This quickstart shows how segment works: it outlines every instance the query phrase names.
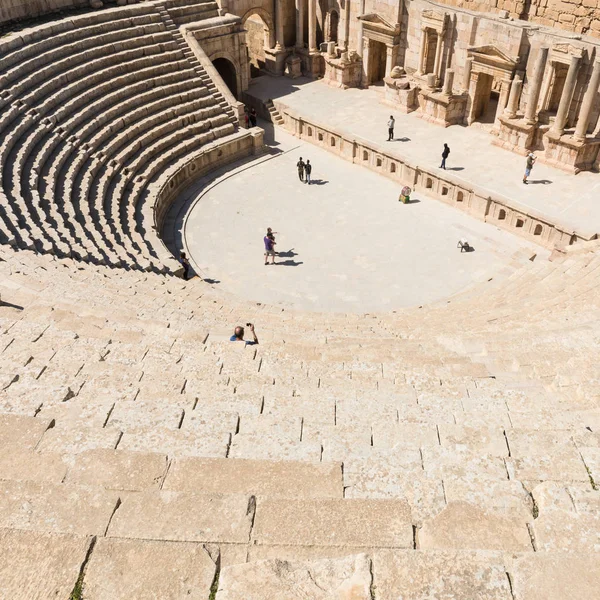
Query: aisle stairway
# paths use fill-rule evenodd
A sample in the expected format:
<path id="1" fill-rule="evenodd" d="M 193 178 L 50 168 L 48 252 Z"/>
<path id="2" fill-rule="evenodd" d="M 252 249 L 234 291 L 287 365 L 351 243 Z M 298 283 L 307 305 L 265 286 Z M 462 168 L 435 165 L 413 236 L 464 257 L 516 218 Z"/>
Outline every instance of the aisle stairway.
<path id="1" fill-rule="evenodd" d="M 179 165 L 204 152 L 211 143 L 237 139 L 244 134 L 237 131 L 235 115 L 185 43 L 170 15 L 179 21 L 189 8 L 197 18 L 217 15 L 216 3 L 187 3 L 185 8 L 167 0 L 95 12 L 36 27 L 18 34 L 10 34 L 0 40 L 0 164 L 3 172 L 0 193 L 0 242 L 108 266 L 165 272 L 176 265 L 155 233 L 152 209 L 157 190 Z"/>
<path id="2" fill-rule="evenodd" d="M 555 255 L 551 261 L 529 263 L 494 288 L 488 283 L 437 306 L 379 315 L 330 315 L 294 312 L 239 300 L 197 280 L 186 282 L 157 274 L 122 270 L 0 246 L 0 546 L 7 559 L 0 568 L 0 588 L 6 597 L 68 597 L 74 588 L 84 598 L 189 598 L 255 600 L 267 598 L 440 599 L 596 599 L 600 583 L 597 566 L 600 541 L 600 397 L 598 393 L 600 256 L 594 246 Z M 236 324 L 255 321 L 261 345 L 254 347 L 228 343 L 226 335 Z"/>

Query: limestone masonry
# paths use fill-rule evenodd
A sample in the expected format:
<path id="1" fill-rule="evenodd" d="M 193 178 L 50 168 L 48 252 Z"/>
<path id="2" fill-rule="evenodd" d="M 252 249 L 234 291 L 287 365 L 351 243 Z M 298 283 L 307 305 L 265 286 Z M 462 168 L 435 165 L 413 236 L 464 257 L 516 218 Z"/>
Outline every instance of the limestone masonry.
<path id="1" fill-rule="evenodd" d="M 600 11 L 596 2 L 473 2 L 289 0 L 8 1 L 2 0 L 0 50 L 0 599 L 82 600 L 598 600 L 600 587 L 600 247 L 593 203 L 571 204 L 569 182 L 583 181 L 592 200 L 598 173 L 599 161 Z M 218 177 L 257 177 L 257 165 L 280 156 L 289 160 L 292 181 L 310 193 L 293 172 L 297 139 L 351 169 L 391 186 L 414 185 L 414 205 L 389 201 L 403 211 L 443 200 L 446 228 L 456 207 L 485 222 L 462 228 L 502 259 L 497 239 L 516 229 L 524 239 L 490 278 L 473 272 L 470 253 L 459 255 L 468 287 L 437 300 L 386 312 L 323 313 L 245 299 L 225 290 L 218 279 L 183 279 L 177 252 L 189 249 L 179 228 L 191 194 L 212 186 Z M 352 132 L 360 113 L 351 114 L 341 131 L 292 100 L 301 85 L 318 86 L 316 100 L 332 111 L 350 110 L 332 94 L 375 94 L 370 110 L 419 122 L 399 152 Z M 468 157 L 449 175 L 421 151 L 433 140 L 431 129 L 474 135 L 482 155 L 491 143 L 498 158 L 474 176 Z M 547 187 L 522 185 L 511 152 L 538 154 Z M 335 228 L 344 228 L 344 197 L 322 187 Z M 260 345 L 229 342 L 234 326 L 256 323 Z M 290 98 L 262 96 L 260 77 L 288 84 Z M 245 128 L 245 103 L 273 123 Z M 390 284 L 419 286 L 422 264 L 415 258 L 407 278 Z M 307 241 L 322 245 L 320 261 L 340 250 L 307 234 Z M 513 178 L 537 209 L 510 195 Z M 364 219 L 365 238 L 390 224 Z M 224 200 L 217 218 L 229 219 L 233 203 Z M 315 164 L 315 184 L 329 184 Z M 247 235 L 243 225 L 229 235 Z"/>

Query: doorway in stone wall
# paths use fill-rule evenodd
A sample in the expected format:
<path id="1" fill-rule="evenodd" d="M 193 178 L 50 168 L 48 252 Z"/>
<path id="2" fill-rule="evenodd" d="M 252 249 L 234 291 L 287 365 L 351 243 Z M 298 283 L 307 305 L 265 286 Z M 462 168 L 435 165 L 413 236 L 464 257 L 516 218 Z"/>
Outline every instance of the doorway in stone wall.
<path id="1" fill-rule="evenodd" d="M 234 64 L 226 58 L 218 58 L 212 61 L 215 68 L 235 98 L 238 98 L 237 73 Z"/>
<path id="2" fill-rule="evenodd" d="M 260 76 L 266 65 L 266 61 L 265 48 L 270 48 L 272 33 L 269 26 L 259 13 L 253 13 L 244 19 L 244 27 L 247 32 L 247 41 L 248 55 L 250 67 L 250 77 L 252 78 Z"/>
<path id="3" fill-rule="evenodd" d="M 368 66 L 369 82 L 370 85 L 375 85 L 381 83 L 385 76 L 387 52 L 386 44 L 369 38 L 369 62 Z"/>
<path id="4" fill-rule="evenodd" d="M 494 77 L 490 74 L 484 73 L 479 73 L 474 101 L 474 108 L 473 121 L 485 124 L 493 123 L 495 115 L 498 99 L 498 94 L 493 92 Z"/>

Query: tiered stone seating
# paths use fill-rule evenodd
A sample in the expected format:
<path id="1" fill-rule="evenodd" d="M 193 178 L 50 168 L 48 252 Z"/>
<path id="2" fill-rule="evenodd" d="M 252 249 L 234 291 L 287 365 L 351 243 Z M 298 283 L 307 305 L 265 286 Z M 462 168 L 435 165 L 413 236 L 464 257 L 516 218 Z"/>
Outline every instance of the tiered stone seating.
<path id="1" fill-rule="evenodd" d="M 526 264 L 501 283 L 487 283 L 438 305 L 379 315 L 329 315 L 300 313 L 238 300 L 206 285 L 138 271 L 118 270 L 1 246 L 0 257 L 0 547 L 7 558 L 0 567 L 0 586 L 11 597 L 55 594 L 64 598 L 78 585 L 86 598 L 209 597 L 211 586 L 217 600 L 279 598 L 435 598 L 534 599 L 595 598 L 599 584 L 597 564 L 600 545 L 600 398 L 597 393 L 600 263 L 598 251 L 589 247 Z M 230 328 L 247 320 L 256 322 L 261 344 L 250 348 L 226 342 Z"/>
<path id="2" fill-rule="evenodd" d="M 177 25 L 182 25 L 218 16 L 218 6 L 217 2 L 204 0 L 166 0 L 164 4 L 170 16 Z"/>
<path id="3" fill-rule="evenodd" d="M 211 142 L 237 135 L 233 113 L 190 51 L 160 2 L 151 2 L 79 16 L 4 37 L 0 42 L 0 164 L 2 168 L 2 186 L 0 190 L 0 242 L 68 257 L 74 257 L 99 264 L 160 271 L 168 270 L 161 256 L 161 243 L 149 223 L 142 223 L 142 203 L 151 201 L 153 181 L 164 180 L 166 172 L 184 158 L 188 161 Z M 203 9 L 215 11 L 214 6 L 202 5 Z"/>

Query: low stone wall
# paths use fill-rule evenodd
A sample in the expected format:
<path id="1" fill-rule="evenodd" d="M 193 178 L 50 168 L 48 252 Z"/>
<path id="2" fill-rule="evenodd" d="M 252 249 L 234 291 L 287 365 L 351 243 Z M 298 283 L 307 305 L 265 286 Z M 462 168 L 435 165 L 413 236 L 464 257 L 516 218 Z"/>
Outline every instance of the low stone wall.
<path id="1" fill-rule="evenodd" d="M 373 143 L 314 121 L 310 121 L 281 103 L 275 102 L 276 107 L 284 119 L 284 127 L 298 138 L 310 142 L 354 163 L 359 164 L 413 189 L 413 193 L 422 193 L 456 207 L 482 220 L 519 235 L 546 247 L 567 246 L 581 240 L 596 239 L 596 233 L 579 233 L 562 224 L 550 222 L 545 216 L 506 197 L 457 178 L 444 171 L 431 171 L 412 164 L 392 152 L 384 151 Z"/>
<path id="2" fill-rule="evenodd" d="M 243 129 L 226 139 L 217 141 L 207 145 L 202 153 L 193 157 L 174 172 L 166 175 L 164 182 L 153 195 L 153 202 L 148 206 L 144 206 L 144 220 L 152 218 L 153 227 L 157 232 L 161 232 L 169 209 L 179 195 L 201 177 L 211 171 L 254 154 L 259 154 L 264 150 L 263 135 L 263 130 L 257 127 L 247 130 Z M 181 275 L 182 269 L 178 262 L 173 258 L 166 245 L 161 239 L 164 250 L 164 255 L 160 257 L 164 264 L 168 264 L 171 272 Z"/>

